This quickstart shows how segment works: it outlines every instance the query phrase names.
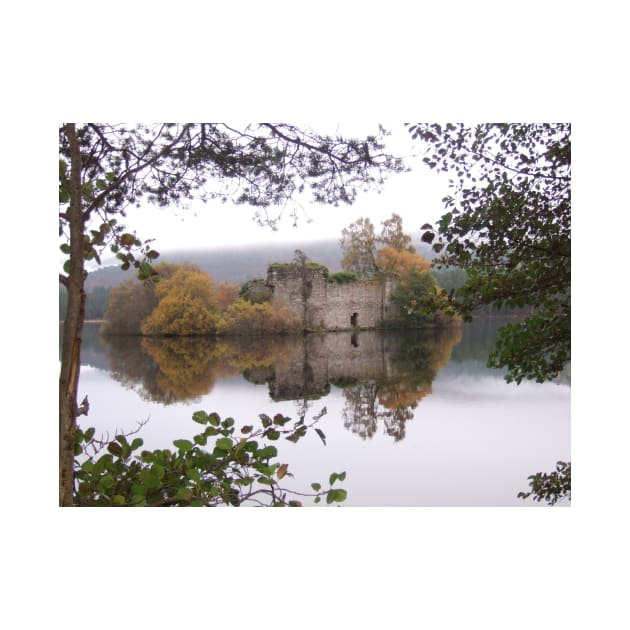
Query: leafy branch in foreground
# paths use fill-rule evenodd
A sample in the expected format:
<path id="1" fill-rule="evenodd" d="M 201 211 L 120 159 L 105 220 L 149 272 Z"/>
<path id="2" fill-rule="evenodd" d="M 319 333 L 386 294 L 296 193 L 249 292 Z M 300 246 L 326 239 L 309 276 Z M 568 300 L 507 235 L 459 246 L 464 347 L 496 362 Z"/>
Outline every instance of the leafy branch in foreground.
<path id="1" fill-rule="evenodd" d="M 144 442 L 139 436 L 128 442 L 129 435 L 119 434 L 110 442 L 94 439 L 95 429 L 77 430 L 75 449 L 75 483 L 74 506 L 257 506 L 298 507 L 303 505 L 297 497 L 313 497 L 316 504 L 325 496 L 327 504 L 344 501 L 348 495 L 345 489 L 332 487 L 336 482 L 345 480 L 346 473 L 331 473 L 327 490 L 319 483 L 311 483 L 312 493 L 302 493 L 282 487 L 281 482 L 285 477 L 292 477 L 287 464 L 277 461 L 278 453 L 277 447 L 261 440 L 276 441 L 281 437 L 297 443 L 326 412 L 325 408 L 309 423 L 305 423 L 304 416 L 295 422 L 279 413 L 272 418 L 260 413 L 261 426 L 243 425 L 237 433 L 233 418 L 221 419 L 217 413 L 195 412 L 192 419 L 206 428 L 191 440 L 185 439 L 173 440 L 176 450 L 162 449 L 138 451 Z M 325 436 L 321 429 L 314 429 L 325 445 Z"/>
<path id="2" fill-rule="evenodd" d="M 545 500 L 549 505 L 553 505 L 565 497 L 571 500 L 571 462 L 558 461 L 556 465 L 556 471 L 549 473 L 537 473 L 528 477 L 531 490 L 528 492 L 518 492 L 518 498 L 526 499 L 532 496 L 534 500 L 539 502 Z"/>
<path id="3" fill-rule="evenodd" d="M 422 238 L 439 256 L 433 260 L 433 266 L 464 270 L 467 281 L 450 296 L 451 305 L 468 321 L 479 306 L 526 309 L 528 315 L 520 324 L 500 333 L 497 345 L 489 360 L 491 367 L 507 367 L 506 380 L 518 383 L 525 379 L 541 382 L 555 378 L 570 360 L 571 282 L 571 124 L 483 124 L 472 126 L 448 123 L 444 126 L 439 124 L 415 124 L 408 126 L 412 137 L 422 142 L 426 149 L 425 163 L 431 168 L 451 175 L 450 185 L 452 194 L 443 198 L 446 212 L 435 225 L 424 224 Z"/>

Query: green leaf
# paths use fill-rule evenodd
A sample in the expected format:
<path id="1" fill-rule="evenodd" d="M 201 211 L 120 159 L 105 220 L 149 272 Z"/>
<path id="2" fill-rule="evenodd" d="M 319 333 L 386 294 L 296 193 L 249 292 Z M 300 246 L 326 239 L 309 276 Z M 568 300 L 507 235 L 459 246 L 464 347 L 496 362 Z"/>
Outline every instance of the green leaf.
<path id="1" fill-rule="evenodd" d="M 321 489 L 321 484 L 317 483 L 311 483 L 311 487 L 315 492 L 319 492 Z"/>
<path id="2" fill-rule="evenodd" d="M 198 470 L 193 468 L 194 469 L 190 469 L 186 472 L 186 476 L 190 479 L 198 483 L 202 482 L 201 481 L 201 476 Z"/>
<path id="3" fill-rule="evenodd" d="M 278 440 L 280 436 L 280 432 L 274 430 L 270 430 L 264 435 L 270 440 Z"/>
<path id="4" fill-rule="evenodd" d="M 201 424 L 207 424 L 209 420 L 208 414 L 204 411 L 196 411 L 192 416 L 193 421 L 194 421 Z"/>
<path id="5" fill-rule="evenodd" d="M 330 504 L 336 501 L 339 502 L 343 502 L 347 497 L 347 491 L 342 489 L 336 489 L 328 491 L 326 499 L 327 504 Z"/>
<path id="6" fill-rule="evenodd" d="M 259 414 L 259 418 L 260 418 L 262 422 L 262 426 L 265 428 L 269 427 L 272 423 L 271 419 L 268 415 L 264 414 Z"/>
<path id="7" fill-rule="evenodd" d="M 255 453 L 258 449 L 258 442 L 254 440 L 250 440 L 245 444 L 244 449 L 246 451 L 251 453 Z"/>
<path id="8" fill-rule="evenodd" d="M 148 488 L 154 488 L 160 486 L 160 479 L 156 476 L 150 472 L 146 472 L 143 476 L 142 480 L 144 485 Z"/>
<path id="9" fill-rule="evenodd" d="M 115 482 L 114 477 L 110 474 L 105 474 L 99 481 L 99 487 L 106 489 L 112 488 Z"/>
<path id="10" fill-rule="evenodd" d="M 223 450 L 229 450 L 232 448 L 233 444 L 232 440 L 230 438 L 224 437 L 226 438 L 221 438 L 217 440 L 215 446 Z"/>
<path id="11" fill-rule="evenodd" d="M 192 490 L 191 490 L 187 488 L 180 488 L 177 492 L 174 498 L 177 500 L 188 501 L 192 498 Z"/>
<path id="12" fill-rule="evenodd" d="M 134 497 L 132 501 L 135 503 L 138 497 L 142 498 L 146 496 L 148 489 L 144 484 L 132 484 L 132 493 Z"/>
<path id="13" fill-rule="evenodd" d="M 273 446 L 268 446 L 255 453 L 255 457 L 259 459 L 266 459 L 276 457 L 278 453 L 277 449 Z"/>
<path id="14" fill-rule="evenodd" d="M 268 465 L 256 464 L 254 467 L 257 471 L 268 477 L 269 477 L 275 473 L 276 471 L 277 466 L 275 465 Z"/>
<path id="15" fill-rule="evenodd" d="M 177 440 L 174 440 L 173 443 L 181 452 L 187 452 L 191 450 L 194 446 L 193 442 L 190 441 L 185 439 L 181 439 Z"/>
<path id="16" fill-rule="evenodd" d="M 156 273 L 151 265 L 144 262 L 140 264 L 139 269 L 138 275 L 139 279 L 146 279 L 155 273 Z"/>

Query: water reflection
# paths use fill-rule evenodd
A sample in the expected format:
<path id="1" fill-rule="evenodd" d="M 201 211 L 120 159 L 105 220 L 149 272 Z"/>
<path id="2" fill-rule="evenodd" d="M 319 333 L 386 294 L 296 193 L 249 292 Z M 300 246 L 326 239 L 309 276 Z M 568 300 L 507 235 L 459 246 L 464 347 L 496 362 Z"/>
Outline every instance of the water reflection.
<path id="1" fill-rule="evenodd" d="M 314 434 L 296 445 L 286 442 L 281 452 L 290 465 L 298 491 L 302 482 L 322 481 L 322 472 L 348 470 L 348 506 L 531 505 L 516 496 L 528 487 L 528 474 L 553 470 L 556 460 L 570 460 L 570 389 L 567 385 L 526 383 L 506 385 L 501 370 L 489 370 L 485 364 L 502 320 L 479 320 L 458 330 L 444 331 L 443 335 L 358 332 L 317 336 L 238 340 L 99 338 L 97 325 L 85 325 L 81 355 L 83 368 L 81 374 L 81 396 L 89 394 L 92 407 L 89 422 L 99 432 L 115 434 L 117 427 L 134 428 L 136 420 L 151 417 L 142 434 L 147 448 L 172 448 L 172 440 L 193 437 L 185 432 L 193 412 L 203 409 L 244 421 L 262 412 L 308 418 L 328 407 L 321 426 L 327 446 Z M 399 484 L 382 484 L 378 470 L 389 470 L 389 478 L 405 480 Z M 569 371 L 558 382 L 569 382 Z"/>
<path id="2" fill-rule="evenodd" d="M 354 384 L 345 384 L 343 393 L 345 400 L 343 414 L 345 427 L 364 439 L 372 438 L 381 421 L 384 427 L 385 434 L 393 437 L 396 442 L 405 438 L 406 423 L 414 417 L 414 411 L 419 403 L 426 395 L 431 393 L 432 382 L 437 374 L 449 361 L 453 347 L 461 340 L 461 331 L 455 328 L 429 333 L 414 333 L 398 336 L 394 348 L 390 348 L 388 359 L 389 374 L 384 372 L 380 378 Z"/>
<path id="3" fill-rule="evenodd" d="M 417 331 L 405 333 L 387 333 L 371 331 L 314 335 L 239 339 L 108 337 L 101 339 L 113 378 L 128 388 L 134 389 L 143 399 L 167 405 L 184 401 L 194 401 L 212 391 L 217 379 L 242 374 L 249 382 L 267 385 L 270 398 L 275 401 L 312 401 L 329 395 L 332 386 L 342 389 L 345 402 L 343 413 L 345 427 L 364 439 L 372 437 L 382 422 L 386 434 L 398 441 L 405 437 L 405 426 L 421 399 L 431 392 L 431 385 L 438 371 L 449 361 L 453 347 L 462 339 L 459 328 L 437 331 Z"/>

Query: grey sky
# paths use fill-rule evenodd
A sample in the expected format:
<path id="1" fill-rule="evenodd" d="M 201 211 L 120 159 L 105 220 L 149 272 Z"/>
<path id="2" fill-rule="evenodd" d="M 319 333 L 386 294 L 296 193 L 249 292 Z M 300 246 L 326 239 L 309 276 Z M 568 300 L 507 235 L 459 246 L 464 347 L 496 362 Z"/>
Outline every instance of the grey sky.
<path id="1" fill-rule="evenodd" d="M 185 248 L 220 247 L 253 243 L 272 243 L 334 239 L 340 238 L 341 229 L 360 217 L 369 217 L 378 229 L 381 222 L 395 212 L 402 216 L 405 231 L 417 237 L 421 224 L 436 220 L 443 212 L 442 198 L 448 193 L 448 178 L 438 176 L 421 162 L 421 157 L 412 156 L 418 148 L 402 123 L 382 123 L 393 134 L 386 139 L 386 149 L 398 156 L 408 157 L 405 161 L 413 170 L 408 173 L 391 174 L 385 182 L 381 192 L 360 193 L 352 206 L 342 205 L 335 207 L 309 203 L 306 197 L 301 202 L 305 210 L 300 216 L 297 227 L 293 227 L 293 220 L 286 211 L 276 231 L 260 226 L 253 220 L 254 210 L 247 206 L 237 206 L 230 202 L 193 203 L 190 209 L 170 208 L 161 209 L 147 205 L 141 208 L 129 210 L 125 225 L 143 239 L 154 238 L 154 248 L 163 251 Z M 376 132 L 379 125 L 375 124 L 311 123 L 312 129 L 335 132 L 337 128 L 342 135 L 362 137 Z M 280 212 L 276 208 L 269 213 Z"/>

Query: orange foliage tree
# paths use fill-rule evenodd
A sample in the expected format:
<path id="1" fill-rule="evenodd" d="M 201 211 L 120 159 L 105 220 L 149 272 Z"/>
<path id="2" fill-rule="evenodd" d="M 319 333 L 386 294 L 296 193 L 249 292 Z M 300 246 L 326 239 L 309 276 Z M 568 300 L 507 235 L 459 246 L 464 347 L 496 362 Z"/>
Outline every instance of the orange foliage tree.
<path id="1" fill-rule="evenodd" d="M 393 273 L 400 275 L 410 271 L 423 272 L 429 273 L 431 265 L 429 261 L 424 258 L 419 254 L 408 250 L 398 250 L 392 247 L 388 246 L 377 251 L 376 258 L 376 263 L 380 270 Z"/>

